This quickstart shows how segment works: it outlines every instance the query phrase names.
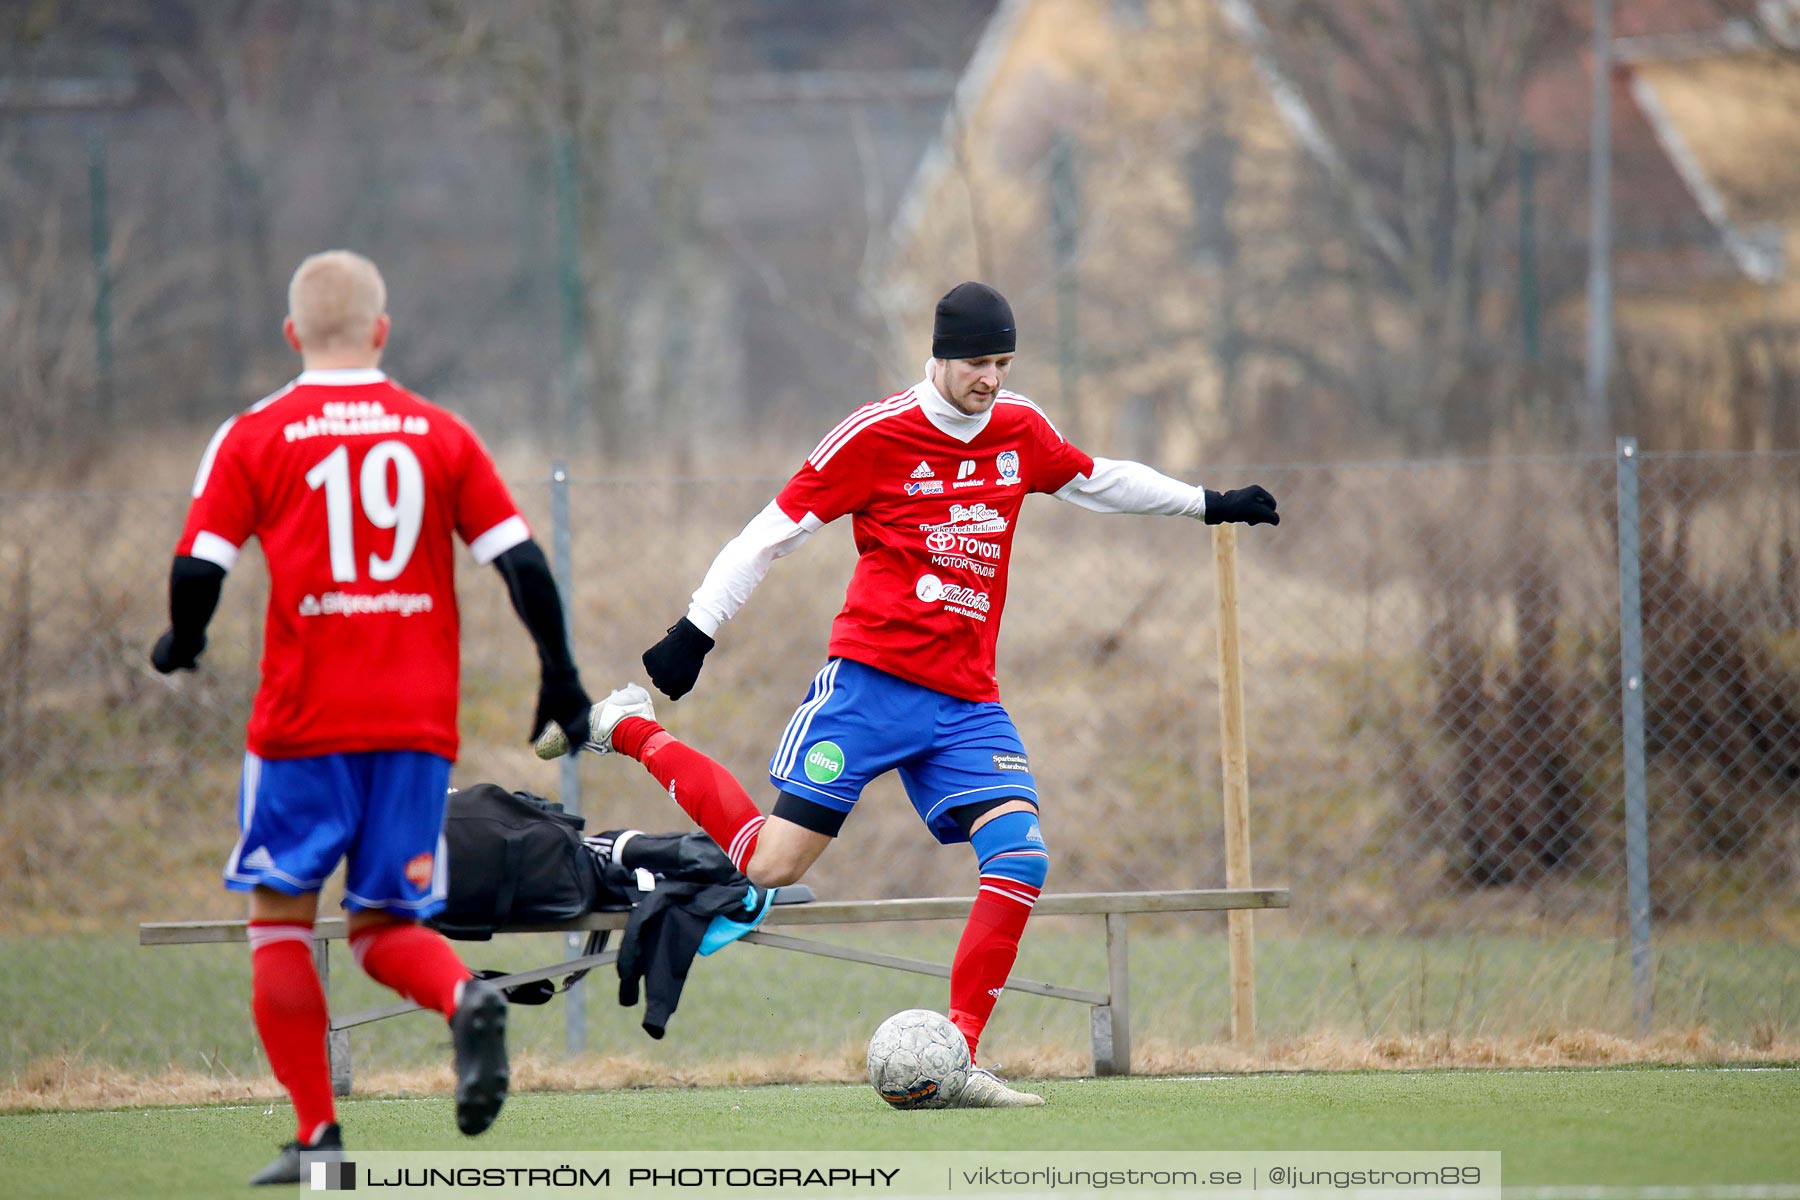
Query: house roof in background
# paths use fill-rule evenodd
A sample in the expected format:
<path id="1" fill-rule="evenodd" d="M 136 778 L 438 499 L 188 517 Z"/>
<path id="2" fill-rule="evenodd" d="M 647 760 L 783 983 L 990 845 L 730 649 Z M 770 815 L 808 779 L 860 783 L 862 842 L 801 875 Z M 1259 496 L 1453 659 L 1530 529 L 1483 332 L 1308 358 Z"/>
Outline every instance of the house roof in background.
<path id="1" fill-rule="evenodd" d="M 1800 36 L 1800 4 L 1787 0 L 1634 0 L 1615 10 L 1616 69 L 1611 94 L 1616 259 L 1622 283 L 1654 287 L 1683 280 L 1744 278 L 1767 283 L 1783 272 L 1778 240 L 1762 223 L 1800 219 L 1800 170 L 1769 172 L 1769 157 L 1800 164 L 1800 59 L 1769 53 L 1769 38 L 1782 35 L 1777 7 L 1794 8 L 1794 31 Z M 1548 168 L 1540 173 L 1540 207 L 1551 201 L 1563 211 L 1585 211 L 1592 84 L 1591 0 L 1559 0 L 1553 15 L 1570 29 L 1524 86 L 1523 116 L 1531 141 Z M 1288 0 L 1214 0 L 1229 26 L 1255 57 L 1259 75 L 1297 141 L 1328 171 L 1344 169 L 1345 159 L 1388 154 L 1392 147 L 1334 145 L 1290 71 L 1306 52 L 1263 21 L 1263 9 L 1279 12 Z M 1001 0 L 957 86 L 957 109 L 971 110 L 996 77 L 995 69 L 1018 25 L 1027 0 Z M 891 232 L 892 244 L 901 245 L 944 170 L 955 128 L 948 120 L 911 181 Z M 1357 216 L 1379 245 L 1392 240 L 1391 227 L 1380 213 L 1368 212 Z M 1330 19 L 1387 19 L 1365 7 L 1333 9 Z M 1574 231 L 1564 231 L 1565 245 L 1579 240 Z"/>

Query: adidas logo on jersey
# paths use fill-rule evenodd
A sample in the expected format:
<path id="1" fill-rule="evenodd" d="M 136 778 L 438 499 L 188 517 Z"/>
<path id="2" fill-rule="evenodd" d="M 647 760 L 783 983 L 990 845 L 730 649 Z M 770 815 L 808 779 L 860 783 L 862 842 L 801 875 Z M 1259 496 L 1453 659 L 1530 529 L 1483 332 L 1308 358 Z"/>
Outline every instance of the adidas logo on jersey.
<path id="1" fill-rule="evenodd" d="M 925 461 L 921 461 L 911 474 L 911 479 L 928 479 L 934 477 L 934 473 Z"/>

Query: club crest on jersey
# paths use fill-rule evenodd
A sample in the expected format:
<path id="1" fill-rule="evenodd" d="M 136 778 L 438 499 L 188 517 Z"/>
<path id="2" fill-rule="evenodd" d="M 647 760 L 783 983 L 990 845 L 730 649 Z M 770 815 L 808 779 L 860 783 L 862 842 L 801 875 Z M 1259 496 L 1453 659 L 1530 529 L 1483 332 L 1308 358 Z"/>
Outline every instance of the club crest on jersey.
<path id="1" fill-rule="evenodd" d="M 1009 449 L 1000 453 L 995 459 L 1000 485 L 1012 485 L 1019 483 L 1019 472 L 1020 460 L 1017 451 Z"/>
<path id="2" fill-rule="evenodd" d="M 932 479 L 926 480 L 914 480 L 905 484 L 904 489 L 905 493 L 910 496 L 943 494 L 943 481 Z"/>
<path id="3" fill-rule="evenodd" d="M 948 521 L 936 524 L 922 524 L 919 529 L 928 533 L 946 532 L 960 535 L 1004 532 L 1008 527 L 1007 518 L 986 504 L 980 502 L 969 505 L 953 504 L 950 509 Z"/>

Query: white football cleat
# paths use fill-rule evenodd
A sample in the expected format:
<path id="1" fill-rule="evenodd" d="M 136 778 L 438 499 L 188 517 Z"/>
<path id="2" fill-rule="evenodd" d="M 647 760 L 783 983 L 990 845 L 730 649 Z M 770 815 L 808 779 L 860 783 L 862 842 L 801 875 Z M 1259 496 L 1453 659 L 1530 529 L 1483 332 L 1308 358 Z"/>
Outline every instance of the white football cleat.
<path id="1" fill-rule="evenodd" d="M 631 684 L 614 691 L 598 704 L 591 706 L 587 714 L 588 728 L 584 748 L 597 754 L 612 753 L 611 737 L 616 726 L 629 716 L 654 720 L 653 702 L 649 693 L 641 685 Z M 570 746 L 563 729 L 552 721 L 540 734 L 535 745 L 535 751 L 540 759 L 554 759 L 570 752 Z"/>
<path id="2" fill-rule="evenodd" d="M 948 1102 L 947 1108 L 994 1108 L 1043 1106 L 1045 1102 L 1041 1096 L 1014 1089 L 999 1078 L 990 1067 L 971 1066 L 965 1084 L 958 1094 Z"/>

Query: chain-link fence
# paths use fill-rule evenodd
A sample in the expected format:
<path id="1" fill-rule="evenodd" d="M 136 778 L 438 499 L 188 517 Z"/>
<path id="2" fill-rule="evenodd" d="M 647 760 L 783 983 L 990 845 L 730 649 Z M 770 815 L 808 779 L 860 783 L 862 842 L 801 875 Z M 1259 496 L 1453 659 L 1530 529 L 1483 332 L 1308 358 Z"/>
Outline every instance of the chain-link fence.
<path id="1" fill-rule="evenodd" d="M 1800 1028 L 1800 455 L 1627 455 L 1212 470 L 1207 481 L 1261 481 L 1280 497 L 1284 524 L 1243 534 L 1240 567 L 1256 882 L 1292 888 L 1292 909 L 1257 918 L 1262 1034 L 1525 1036 L 1572 1029 L 1635 1033 L 1653 1000 L 1655 1025 L 1769 1045 Z M 241 727 L 254 686 L 264 585 L 249 559 L 230 578 L 201 673 L 164 681 L 145 661 L 163 616 L 167 556 L 187 499 L 178 493 L 90 492 L 0 495 L 0 772 L 7 790 L 0 811 L 0 994 L 28 1016 L 0 1035 L 0 1079 L 73 1055 L 136 1069 L 256 1070 L 241 947 L 136 948 L 136 921 L 239 915 L 216 876 L 231 843 Z M 1016 548 L 999 674 L 1042 790 L 1054 890 L 1119 890 L 1223 886 L 1214 606 L 1208 531 L 1187 521 L 1096 516 L 1044 499 L 1028 504 Z M 680 613 L 715 550 L 778 488 L 779 479 L 581 479 L 568 484 L 575 644 L 592 692 L 641 676 L 637 655 Z M 671 729 L 721 760 L 762 797 L 766 757 L 816 668 L 854 556 L 847 528 L 833 526 L 784 562 L 721 637 L 696 692 L 662 711 Z M 697 971 L 672 1038 L 653 1052 L 671 1059 L 840 1047 L 896 1003 L 941 1003 L 940 986 L 844 964 L 794 965 L 751 951 Z M 525 748 L 536 663 L 497 578 L 471 567 L 462 578 L 464 753 L 455 778 L 557 794 L 559 773 Z M 969 852 L 934 845 L 890 777 L 876 783 L 808 881 L 827 899 L 968 893 Z M 1137 919 L 1134 1010 L 1142 1044 L 1216 1041 L 1227 1025 L 1223 916 Z M 665 794 L 629 761 L 584 759 L 580 803 L 596 827 L 685 828 Z M 1104 977 L 1097 939 L 1063 919 L 1041 921 L 1028 937 L 1021 973 Z M 995 1028 L 1082 1047 L 1076 1007 L 1008 996 Z M 436 1057 L 428 1023 L 391 1022 L 359 1037 L 359 1062 Z M 594 1051 L 651 1051 L 609 999 L 588 1004 Z M 861 936 L 944 954 L 955 929 L 891 929 Z M 540 535 L 553 531 L 548 479 L 515 488 Z M 548 1054 L 562 1046 L 558 1012 L 527 1016 L 521 1034 Z M 1644 784 L 1647 843 L 1630 836 L 1632 781 Z M 1641 638 L 1621 616 L 1622 577 L 1641 597 Z M 333 984 L 340 1005 L 374 991 L 348 969 Z M 497 945 L 471 952 L 501 965 L 542 949 Z M 1630 756 L 1632 695 L 1642 697 L 1641 762 Z"/>

